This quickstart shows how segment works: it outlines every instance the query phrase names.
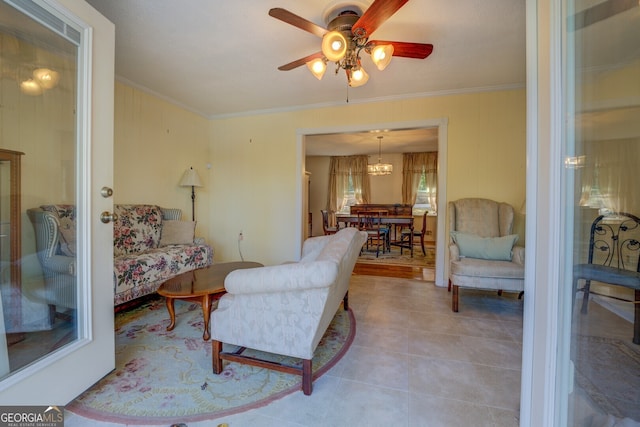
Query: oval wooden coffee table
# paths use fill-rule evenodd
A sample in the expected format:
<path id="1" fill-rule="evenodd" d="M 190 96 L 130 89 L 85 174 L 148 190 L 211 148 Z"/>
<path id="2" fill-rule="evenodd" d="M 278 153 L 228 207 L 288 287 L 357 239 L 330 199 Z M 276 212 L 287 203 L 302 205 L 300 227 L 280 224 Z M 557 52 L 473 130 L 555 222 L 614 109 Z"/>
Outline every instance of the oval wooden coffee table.
<path id="1" fill-rule="evenodd" d="M 234 270 L 262 267 L 262 264 L 254 262 L 229 262 L 210 265 L 210 266 L 183 273 L 168 280 L 158 287 L 157 293 L 166 298 L 166 304 L 170 317 L 170 323 L 166 331 L 174 330 L 175 324 L 175 318 L 174 299 L 193 301 L 201 305 L 203 314 L 204 324 L 203 340 L 210 340 L 209 323 L 212 301 L 215 294 L 225 293 L 224 282 L 227 275 Z"/>

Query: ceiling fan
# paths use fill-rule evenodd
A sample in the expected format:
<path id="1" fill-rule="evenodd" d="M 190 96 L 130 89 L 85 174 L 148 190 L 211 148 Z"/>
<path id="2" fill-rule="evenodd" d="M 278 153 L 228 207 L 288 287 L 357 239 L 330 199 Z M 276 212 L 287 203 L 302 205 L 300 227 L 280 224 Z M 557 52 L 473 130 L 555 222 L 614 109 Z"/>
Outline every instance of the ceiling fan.
<path id="1" fill-rule="evenodd" d="M 418 59 L 424 59 L 432 53 L 434 45 L 421 43 L 375 40 L 368 39 L 375 30 L 405 4 L 409 0 L 376 0 L 362 13 L 361 8 L 357 6 L 344 6 L 335 11 L 329 21 L 326 29 L 282 8 L 271 8 L 268 15 L 322 38 L 321 51 L 309 55 L 279 67 L 279 70 L 286 71 L 294 69 L 305 64 L 316 78 L 321 79 L 325 73 L 328 61 L 337 64 L 336 75 L 341 68 L 345 70 L 349 86 L 356 87 L 365 84 L 369 77 L 362 66 L 360 55 L 363 51 L 370 55 L 378 70 L 383 70 L 394 56 Z"/>

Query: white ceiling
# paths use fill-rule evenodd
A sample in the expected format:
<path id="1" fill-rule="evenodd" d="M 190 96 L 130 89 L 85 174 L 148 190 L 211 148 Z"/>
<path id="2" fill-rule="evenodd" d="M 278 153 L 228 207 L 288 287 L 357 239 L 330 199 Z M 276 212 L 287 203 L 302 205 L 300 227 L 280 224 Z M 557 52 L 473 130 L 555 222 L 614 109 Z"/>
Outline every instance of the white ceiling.
<path id="1" fill-rule="evenodd" d="M 116 26 L 116 74 L 118 78 L 165 97 L 207 117 L 312 105 L 345 104 L 347 96 L 346 79 L 343 72 L 335 76 L 330 66 L 322 81 L 318 81 L 304 66 L 288 71 L 279 71 L 277 67 L 320 50 L 320 38 L 268 15 L 269 8 L 280 7 L 324 27 L 323 16 L 326 10 L 348 2 L 331 0 L 190 0 L 185 2 L 173 0 L 87 0 Z M 434 45 L 434 52 L 425 60 L 395 57 L 385 71 L 378 71 L 367 57 L 362 64 L 371 76 L 366 86 L 348 89 L 350 104 L 372 99 L 503 86 L 522 86 L 525 82 L 525 0 L 410 0 L 372 34 L 373 39 L 430 43 Z M 372 0 L 358 1 L 370 5 Z"/>
<path id="2" fill-rule="evenodd" d="M 525 0 L 410 0 L 373 33 L 372 39 L 430 43 L 434 45 L 433 53 L 424 60 L 395 57 L 385 71 L 378 71 L 368 58 L 363 58 L 363 66 L 371 76 L 369 82 L 360 88 L 348 88 L 343 71 L 335 76 L 331 64 L 320 82 L 303 66 L 290 71 L 279 71 L 277 67 L 320 50 L 320 38 L 269 16 L 269 8 L 280 7 L 324 27 L 327 10 L 350 3 L 343 0 L 187 0 L 87 0 L 116 25 L 116 76 L 121 81 L 175 103 L 189 110 L 210 118 L 322 106 L 345 105 L 348 98 L 351 105 L 368 101 L 469 91 L 521 87 L 525 86 Z M 433 140 L 433 131 L 411 131 L 403 135 L 386 134 L 382 145 L 391 147 L 394 140 L 410 142 Z M 369 134 L 362 133 L 342 141 L 342 148 L 357 140 L 370 140 L 368 153 L 378 152 L 377 139 Z M 356 0 L 351 2 L 368 7 L 373 0 Z M 599 2 L 595 0 L 583 0 L 585 7 Z M 600 58 L 594 57 L 588 60 L 596 67 Z M 639 8 L 634 9 L 633 16 L 637 21 Z M 318 137 L 317 144 L 329 143 Z"/>

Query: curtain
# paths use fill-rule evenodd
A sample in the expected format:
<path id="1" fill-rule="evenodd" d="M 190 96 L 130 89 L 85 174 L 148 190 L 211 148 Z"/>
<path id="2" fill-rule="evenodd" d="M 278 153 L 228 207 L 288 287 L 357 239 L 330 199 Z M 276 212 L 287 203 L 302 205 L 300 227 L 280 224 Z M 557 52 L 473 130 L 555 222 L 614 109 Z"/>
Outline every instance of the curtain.
<path id="1" fill-rule="evenodd" d="M 638 215 L 640 211 L 640 176 L 637 172 L 640 155 L 640 138 L 609 141 L 590 141 L 585 144 L 585 164 L 581 171 L 581 196 L 580 205 L 606 209 L 615 212 L 624 212 Z"/>
<path id="2" fill-rule="evenodd" d="M 351 179 L 355 196 L 357 203 L 368 203 L 370 192 L 370 184 L 367 169 L 368 159 L 366 155 L 358 156 L 334 156 L 330 158 L 329 182 L 327 206 L 329 217 L 329 226 L 335 226 L 336 222 L 336 218 L 335 214 L 344 208 L 345 195 L 349 192 L 349 179 Z"/>
<path id="3" fill-rule="evenodd" d="M 429 202 L 432 210 L 437 212 L 437 166 L 438 152 L 422 152 L 420 153 L 403 153 L 403 167 L 402 198 L 403 204 L 415 204 L 416 199 L 420 182 L 423 174 L 425 175 L 425 182 L 429 197 Z"/>

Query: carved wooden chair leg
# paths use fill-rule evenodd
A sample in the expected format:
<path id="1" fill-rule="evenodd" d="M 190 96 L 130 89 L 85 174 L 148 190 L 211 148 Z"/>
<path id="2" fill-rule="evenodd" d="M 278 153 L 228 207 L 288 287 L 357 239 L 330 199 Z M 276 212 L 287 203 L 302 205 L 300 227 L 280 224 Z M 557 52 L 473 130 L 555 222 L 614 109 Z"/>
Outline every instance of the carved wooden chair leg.
<path id="1" fill-rule="evenodd" d="M 220 354 L 222 351 L 222 347 L 223 343 L 219 341 L 212 340 L 212 360 L 213 372 L 216 374 L 220 374 L 222 371 L 223 360 L 220 358 Z"/>
<path id="2" fill-rule="evenodd" d="M 458 312 L 459 289 L 459 288 L 456 284 L 451 287 L 453 288 L 452 297 L 452 311 L 454 312 Z"/>
<path id="3" fill-rule="evenodd" d="M 452 288 L 452 284 L 450 279 L 449 278 L 448 285 L 448 292 L 450 292 Z"/>
<path id="4" fill-rule="evenodd" d="M 303 359 L 302 383 L 302 388 L 304 395 L 311 395 L 312 391 L 312 382 L 313 378 L 312 371 L 312 359 Z"/>

